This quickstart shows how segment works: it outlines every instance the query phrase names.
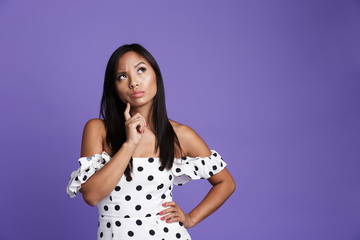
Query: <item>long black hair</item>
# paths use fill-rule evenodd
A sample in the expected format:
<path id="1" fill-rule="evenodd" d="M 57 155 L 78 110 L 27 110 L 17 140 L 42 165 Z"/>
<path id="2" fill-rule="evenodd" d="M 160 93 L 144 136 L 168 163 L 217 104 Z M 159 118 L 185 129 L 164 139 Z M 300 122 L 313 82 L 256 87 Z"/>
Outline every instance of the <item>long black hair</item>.
<path id="1" fill-rule="evenodd" d="M 115 84 L 116 76 L 116 72 L 118 67 L 119 59 L 124 53 L 131 51 L 138 53 L 148 61 L 156 74 L 157 92 L 152 103 L 150 116 L 152 117 L 153 126 L 151 126 L 156 138 L 155 149 L 154 149 L 156 153 L 159 148 L 160 152 L 161 169 L 169 169 L 172 167 L 175 154 L 175 147 L 177 146 L 181 156 L 182 156 L 182 152 L 178 138 L 168 118 L 166 109 L 165 98 L 165 94 L 163 81 L 159 66 L 153 56 L 142 46 L 139 44 L 135 43 L 133 44 L 126 44 L 119 47 L 111 56 L 108 62 L 106 69 L 103 89 L 103 93 L 100 106 L 99 118 L 102 117 L 104 121 L 106 130 L 106 141 L 112 152 L 113 155 L 118 151 L 126 140 L 125 121 L 124 113 L 126 106 L 121 100 L 118 95 Z M 124 173 L 127 179 L 131 180 L 131 173 L 133 165 L 131 158 L 127 167 Z"/>

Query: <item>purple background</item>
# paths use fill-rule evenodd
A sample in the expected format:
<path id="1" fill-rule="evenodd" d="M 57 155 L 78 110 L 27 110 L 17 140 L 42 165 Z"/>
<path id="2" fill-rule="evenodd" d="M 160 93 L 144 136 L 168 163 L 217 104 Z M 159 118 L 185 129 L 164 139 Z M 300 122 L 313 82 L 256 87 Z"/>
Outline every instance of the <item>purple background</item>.
<path id="1" fill-rule="evenodd" d="M 353 0 L 323 1 L 103 1 L 19 1 L 1 0 L 0 5 L 1 153 L 2 170 L 1 174 L 0 239 L 96 239 L 98 208 L 86 205 L 81 196 L 71 199 L 67 196 L 65 189 L 72 171 L 78 168 L 83 127 L 87 120 L 98 117 L 105 67 L 112 52 L 122 44 L 136 42 L 148 49 L 158 61 L 164 77 L 168 113 L 171 119 L 190 126 L 201 136 L 211 149 L 217 150 L 228 164 L 228 168 L 237 183 L 237 190 L 218 211 L 189 231 L 194 239 L 296 240 L 328 239 L 360 239 L 360 105 L 360 2 Z M 210 184 L 205 180 L 192 182 L 174 189 L 174 200 L 188 212 L 202 199 L 210 188 Z"/>

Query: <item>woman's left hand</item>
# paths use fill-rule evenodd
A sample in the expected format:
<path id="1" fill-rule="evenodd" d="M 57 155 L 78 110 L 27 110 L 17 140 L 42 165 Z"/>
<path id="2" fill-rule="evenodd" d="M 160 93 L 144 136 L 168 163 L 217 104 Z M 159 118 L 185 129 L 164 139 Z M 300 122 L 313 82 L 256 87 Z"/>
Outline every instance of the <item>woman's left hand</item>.
<path id="1" fill-rule="evenodd" d="M 173 201 L 169 202 L 166 202 L 162 204 L 163 207 L 167 207 L 166 209 L 159 212 L 162 221 L 166 221 L 167 223 L 176 222 L 181 222 L 184 226 L 186 228 L 190 228 L 194 226 L 195 226 L 195 224 L 192 220 L 190 215 L 189 214 L 185 214 L 179 206 Z"/>

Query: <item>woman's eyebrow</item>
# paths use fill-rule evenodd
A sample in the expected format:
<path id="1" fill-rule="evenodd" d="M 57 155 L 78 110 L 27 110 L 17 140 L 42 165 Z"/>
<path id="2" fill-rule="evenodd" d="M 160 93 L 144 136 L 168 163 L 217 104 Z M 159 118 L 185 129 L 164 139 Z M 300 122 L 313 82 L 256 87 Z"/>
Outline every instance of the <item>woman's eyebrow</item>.
<path id="1" fill-rule="evenodd" d="M 144 62 L 140 62 L 138 63 L 133 67 L 135 68 L 141 64 L 145 64 L 146 65 Z"/>
<path id="2" fill-rule="evenodd" d="M 146 63 L 144 62 L 140 62 L 138 63 L 133 67 L 135 68 L 141 64 L 145 64 L 146 66 Z M 126 73 L 126 71 L 122 70 L 121 70 L 117 72 L 117 74 L 122 73 Z"/>

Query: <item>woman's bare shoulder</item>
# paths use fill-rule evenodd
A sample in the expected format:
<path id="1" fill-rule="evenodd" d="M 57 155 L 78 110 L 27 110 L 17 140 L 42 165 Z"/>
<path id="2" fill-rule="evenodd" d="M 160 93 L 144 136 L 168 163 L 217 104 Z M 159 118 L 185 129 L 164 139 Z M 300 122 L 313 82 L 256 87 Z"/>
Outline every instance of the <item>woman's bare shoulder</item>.
<path id="1" fill-rule="evenodd" d="M 211 155 L 211 151 L 203 140 L 191 127 L 184 124 L 182 124 L 172 120 L 169 120 L 172 125 L 177 136 L 180 142 L 181 148 L 183 149 L 187 156 L 193 157 L 197 157 L 198 156 L 203 157 Z"/>
<path id="2" fill-rule="evenodd" d="M 183 138 L 184 136 L 185 135 L 192 131 L 193 131 L 190 127 L 184 124 L 182 124 L 173 120 L 169 120 L 178 138 Z"/>
<path id="3" fill-rule="evenodd" d="M 183 124 L 180 123 L 173 120 L 169 119 L 169 121 L 171 124 L 175 132 L 177 131 L 175 130 L 179 130 L 177 129 L 183 125 Z"/>
<path id="4" fill-rule="evenodd" d="M 101 132 L 102 133 L 106 132 L 105 131 L 105 125 L 104 120 L 97 118 L 91 118 L 93 119 L 89 119 L 86 123 L 84 129 L 91 129 L 93 131 L 94 129 Z"/>
<path id="5" fill-rule="evenodd" d="M 85 125 L 83 131 L 82 145 L 81 152 L 81 156 L 90 156 L 96 153 L 101 153 L 103 150 L 103 140 L 106 133 L 105 129 L 105 125 L 102 119 L 94 118 L 89 120 L 88 120 Z"/>

